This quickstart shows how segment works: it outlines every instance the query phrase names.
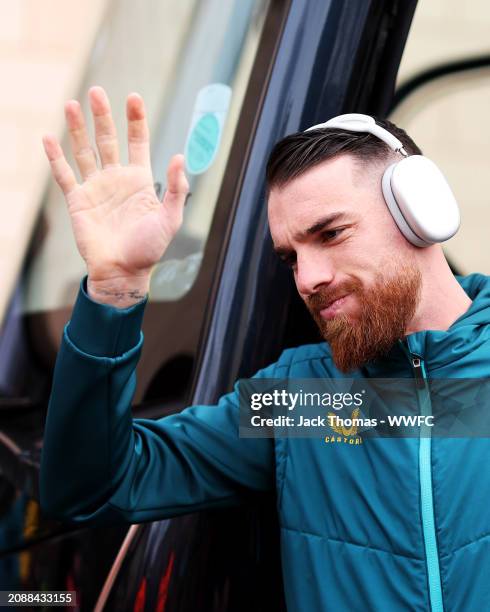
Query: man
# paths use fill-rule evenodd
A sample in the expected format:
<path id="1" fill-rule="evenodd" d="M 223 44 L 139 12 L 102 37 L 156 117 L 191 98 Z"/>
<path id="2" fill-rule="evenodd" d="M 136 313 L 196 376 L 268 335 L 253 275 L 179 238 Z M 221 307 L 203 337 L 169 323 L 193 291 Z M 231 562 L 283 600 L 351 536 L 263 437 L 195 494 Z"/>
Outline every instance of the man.
<path id="1" fill-rule="evenodd" d="M 484 511 L 490 492 L 490 478 L 480 472 L 489 455 L 487 439 L 368 439 L 356 445 L 301 438 L 238 438 L 238 391 L 223 396 L 217 406 L 195 406 L 161 420 L 132 419 L 130 408 L 142 339 L 140 329 L 151 269 L 162 255 L 180 225 L 187 188 L 181 155 L 171 159 L 163 205 L 155 197 L 150 167 L 148 134 L 141 97 L 134 94 L 127 99 L 129 167 L 119 166 L 117 140 L 107 97 L 100 87 L 89 91 L 101 169 L 89 144 L 79 104 L 70 101 L 65 108 L 74 156 L 84 182 L 78 185 L 58 143 L 50 136 L 43 141 L 55 178 L 66 196 L 77 244 L 88 271 L 60 348 L 47 420 L 41 470 L 41 504 L 47 513 L 74 521 L 150 521 L 201 509 L 239 504 L 247 490 L 264 491 L 275 488 L 281 531 L 281 552 L 288 610 L 471 610 L 489 607 L 490 514 Z M 490 283 L 481 274 L 455 280 L 438 245 L 416 248 L 401 234 L 382 197 L 380 182 L 385 168 L 401 157 L 372 134 L 322 129 L 286 137 L 273 151 L 267 169 L 269 218 L 274 247 L 293 270 L 297 287 L 327 342 L 286 350 L 276 363 L 258 373 L 256 378 L 417 378 L 421 401 L 431 400 L 427 377 L 456 378 L 487 377 L 490 370 Z M 420 151 L 403 131 L 384 122 L 411 155 Z"/>

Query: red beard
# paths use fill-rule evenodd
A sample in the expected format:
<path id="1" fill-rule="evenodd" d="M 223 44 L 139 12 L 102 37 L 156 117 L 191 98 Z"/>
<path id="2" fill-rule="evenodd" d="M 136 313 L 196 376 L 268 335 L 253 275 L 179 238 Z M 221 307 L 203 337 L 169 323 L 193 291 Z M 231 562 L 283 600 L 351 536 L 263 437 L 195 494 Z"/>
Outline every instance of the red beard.
<path id="1" fill-rule="evenodd" d="M 389 352 L 397 340 L 403 338 L 408 325 L 415 313 L 419 301 L 422 282 L 420 271 L 415 264 L 410 265 L 396 266 L 395 272 L 388 276 L 380 274 L 373 287 L 364 287 L 360 280 L 355 277 L 332 289 L 326 288 L 312 295 L 306 300 L 306 304 L 319 328 L 324 339 L 330 346 L 335 365 L 341 372 L 349 372 Z M 350 293 L 357 299 L 358 311 L 354 314 L 340 313 L 330 320 L 323 319 L 319 313 L 337 298 Z"/>

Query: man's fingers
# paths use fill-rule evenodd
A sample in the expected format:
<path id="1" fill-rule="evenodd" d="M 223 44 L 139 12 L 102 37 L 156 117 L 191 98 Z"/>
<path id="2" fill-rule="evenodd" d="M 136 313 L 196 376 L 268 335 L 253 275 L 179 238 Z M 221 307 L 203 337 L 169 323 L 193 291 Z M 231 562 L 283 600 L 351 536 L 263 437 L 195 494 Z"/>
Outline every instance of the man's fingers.
<path id="1" fill-rule="evenodd" d="M 77 186 L 75 175 L 65 158 L 62 148 L 54 136 L 50 135 L 43 136 L 43 143 L 46 154 L 50 163 L 53 176 L 56 181 L 62 190 L 65 196 L 72 192 Z"/>
<path id="2" fill-rule="evenodd" d="M 184 170 L 184 155 L 178 154 L 171 158 L 167 171 L 167 188 L 163 200 L 163 204 L 164 210 L 171 212 L 176 211 L 182 213 L 183 209 L 189 189 L 189 185 Z"/>
<path id="3" fill-rule="evenodd" d="M 112 116 L 109 100 L 104 90 L 100 87 L 92 87 L 89 91 L 89 99 L 94 120 L 95 132 L 95 137 L 99 153 L 102 166 L 114 165 L 119 163 L 119 151 L 116 130 Z"/>
<path id="4" fill-rule="evenodd" d="M 151 166 L 150 155 L 149 132 L 145 114 L 145 110 L 143 100 L 139 94 L 133 93 L 127 97 L 127 108 L 126 106 L 128 125 L 128 151 L 129 163 L 149 167 Z"/>
<path id="5" fill-rule="evenodd" d="M 81 175 L 84 180 L 89 176 L 97 171 L 97 166 L 96 157 L 89 140 L 82 111 L 79 103 L 75 100 L 71 100 L 65 104 L 65 114 L 68 127 L 72 151 L 75 160 L 79 169 Z"/>

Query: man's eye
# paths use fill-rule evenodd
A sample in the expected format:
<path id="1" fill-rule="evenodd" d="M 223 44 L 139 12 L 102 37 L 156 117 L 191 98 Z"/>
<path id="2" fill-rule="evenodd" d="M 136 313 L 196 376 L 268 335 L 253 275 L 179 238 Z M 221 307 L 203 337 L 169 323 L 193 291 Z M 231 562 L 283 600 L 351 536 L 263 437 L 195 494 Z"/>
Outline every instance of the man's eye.
<path id="1" fill-rule="evenodd" d="M 321 237 L 322 242 L 328 242 L 338 237 L 343 230 L 345 228 L 340 228 L 336 229 L 329 230 L 322 232 Z"/>

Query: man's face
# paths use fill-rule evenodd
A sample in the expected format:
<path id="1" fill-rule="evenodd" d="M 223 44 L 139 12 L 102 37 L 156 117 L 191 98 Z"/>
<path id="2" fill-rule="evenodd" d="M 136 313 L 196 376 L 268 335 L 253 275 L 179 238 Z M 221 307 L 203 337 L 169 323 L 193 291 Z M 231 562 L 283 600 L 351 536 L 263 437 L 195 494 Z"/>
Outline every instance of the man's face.
<path id="1" fill-rule="evenodd" d="M 331 348 L 334 361 L 340 370 L 347 372 L 387 352 L 399 338 L 403 337 L 406 329 L 416 310 L 421 288 L 421 275 L 414 256 L 414 250 L 397 229 L 384 201 L 381 191 L 381 167 L 363 168 L 349 155 L 343 155 L 317 165 L 283 187 L 272 189 L 269 199 L 269 222 L 274 246 L 280 256 L 293 270 L 297 289 Z"/>

